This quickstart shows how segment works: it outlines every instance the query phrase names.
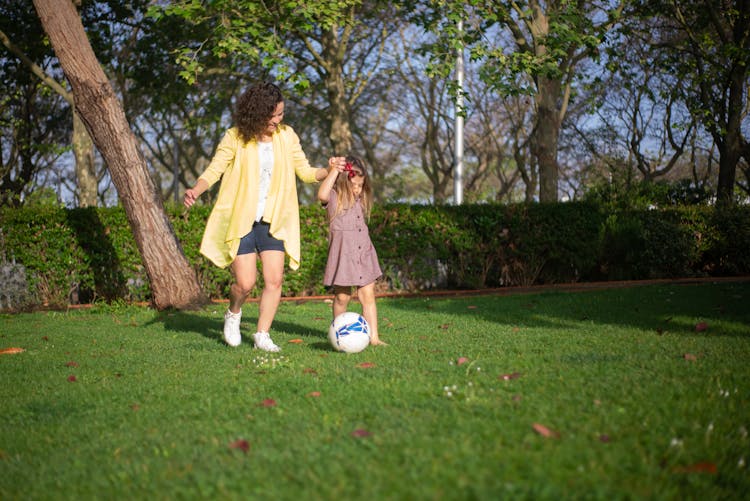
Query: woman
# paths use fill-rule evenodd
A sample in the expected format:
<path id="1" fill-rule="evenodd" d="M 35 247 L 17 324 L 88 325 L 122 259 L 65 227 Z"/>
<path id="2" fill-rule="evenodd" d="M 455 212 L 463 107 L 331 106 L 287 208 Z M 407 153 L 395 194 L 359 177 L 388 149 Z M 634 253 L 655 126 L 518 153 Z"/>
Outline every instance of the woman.
<path id="1" fill-rule="evenodd" d="M 298 269 L 300 258 L 299 211 L 295 177 L 306 183 L 320 182 L 327 177 L 327 169 L 310 167 L 298 138 L 290 126 L 282 125 L 284 102 L 280 89 L 270 82 L 251 86 L 238 100 L 233 116 L 234 126 L 227 131 L 209 165 L 198 179 L 194 187 L 185 191 L 184 206 L 191 207 L 200 195 L 221 178 L 221 183 L 217 199 L 207 223 L 199 251 L 219 267 L 231 266 L 234 281 L 230 289 L 229 307 L 225 315 L 223 335 L 225 342 L 233 347 L 241 344 L 240 324 L 243 304 L 255 285 L 257 277 L 256 259 L 260 256 L 264 282 L 259 308 L 257 329 L 253 337 L 255 348 L 276 353 L 281 349 L 272 341 L 269 332 L 281 298 L 285 254 L 289 256 L 290 269 Z M 345 164 L 343 157 L 329 158 L 329 169 Z"/>

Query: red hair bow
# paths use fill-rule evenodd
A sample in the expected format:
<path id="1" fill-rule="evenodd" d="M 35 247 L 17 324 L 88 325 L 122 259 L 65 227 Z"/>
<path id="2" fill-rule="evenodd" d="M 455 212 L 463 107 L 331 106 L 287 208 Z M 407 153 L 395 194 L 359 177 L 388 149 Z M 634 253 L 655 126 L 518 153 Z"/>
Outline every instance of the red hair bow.
<path id="1" fill-rule="evenodd" d="M 353 164 L 347 161 L 344 167 L 344 171 L 347 172 L 348 178 L 350 179 L 356 176 L 357 172 L 353 169 Z"/>

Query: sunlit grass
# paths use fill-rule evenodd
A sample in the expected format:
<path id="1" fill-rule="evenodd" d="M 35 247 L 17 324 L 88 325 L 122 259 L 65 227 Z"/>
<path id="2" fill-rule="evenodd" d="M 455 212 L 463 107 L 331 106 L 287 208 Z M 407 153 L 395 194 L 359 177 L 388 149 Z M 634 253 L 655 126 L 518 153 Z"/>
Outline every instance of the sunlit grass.
<path id="1" fill-rule="evenodd" d="M 273 355 L 253 350 L 248 339 L 236 350 L 223 345 L 220 336 L 224 306 L 212 306 L 198 312 L 159 312 L 137 307 L 95 307 L 89 310 L 0 316 L 0 348 L 21 347 L 25 352 L 0 356 L 0 499 L 127 499 L 150 498 L 225 499 L 628 499 L 737 498 L 749 491 L 750 429 L 750 282 L 680 286 L 648 286 L 603 291 L 452 298 L 383 299 L 379 303 L 381 337 L 391 344 L 350 356 L 332 351 L 326 341 L 330 305 L 319 302 L 282 303 L 271 334 L 284 351 Z M 244 306 L 243 333 L 249 337 L 257 314 L 257 304 Z"/>

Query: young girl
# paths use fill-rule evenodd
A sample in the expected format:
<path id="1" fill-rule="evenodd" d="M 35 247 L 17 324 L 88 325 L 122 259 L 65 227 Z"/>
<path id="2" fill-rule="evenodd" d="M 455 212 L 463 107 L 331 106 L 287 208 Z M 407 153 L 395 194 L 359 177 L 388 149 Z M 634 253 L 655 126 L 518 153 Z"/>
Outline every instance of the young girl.
<path id="1" fill-rule="evenodd" d="M 382 345 L 387 344 L 379 339 L 375 293 L 375 280 L 382 275 L 375 249 L 370 238 L 367 224 L 372 204 L 372 196 L 370 182 L 363 161 L 355 156 L 347 156 L 345 166 L 337 165 L 330 169 L 318 192 L 318 198 L 327 210 L 329 226 L 329 253 L 324 275 L 324 285 L 334 287 L 333 318 L 346 311 L 351 297 L 352 286 L 358 288 L 357 294 L 362 307 L 362 313 L 370 328 L 370 345 Z"/>

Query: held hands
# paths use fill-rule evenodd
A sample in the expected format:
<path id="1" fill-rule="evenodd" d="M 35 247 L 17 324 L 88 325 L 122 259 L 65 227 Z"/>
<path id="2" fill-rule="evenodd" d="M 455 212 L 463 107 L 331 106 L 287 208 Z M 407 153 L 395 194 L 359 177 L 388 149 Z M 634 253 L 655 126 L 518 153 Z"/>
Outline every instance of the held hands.
<path id="1" fill-rule="evenodd" d="M 329 173 L 333 170 L 335 170 L 339 172 L 343 172 L 346 164 L 346 157 L 332 157 L 328 159 Z"/>

